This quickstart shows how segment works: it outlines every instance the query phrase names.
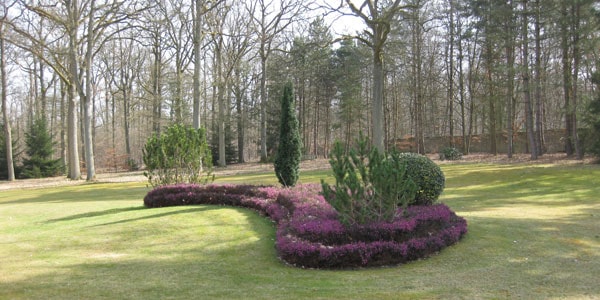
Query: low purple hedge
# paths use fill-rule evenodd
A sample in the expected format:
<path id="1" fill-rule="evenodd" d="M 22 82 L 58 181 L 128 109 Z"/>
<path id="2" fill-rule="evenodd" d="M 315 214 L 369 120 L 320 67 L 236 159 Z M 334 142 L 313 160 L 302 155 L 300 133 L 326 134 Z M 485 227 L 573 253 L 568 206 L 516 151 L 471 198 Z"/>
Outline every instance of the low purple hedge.
<path id="1" fill-rule="evenodd" d="M 425 206 L 410 206 L 405 209 L 399 209 L 396 217 L 393 222 L 384 222 L 345 227 L 337 220 L 337 213 L 319 193 L 322 188 L 318 185 L 300 185 L 291 189 L 248 185 L 205 185 L 180 184 L 159 187 L 149 192 L 144 199 L 144 205 L 148 207 L 207 204 L 237 206 L 251 208 L 271 218 L 278 225 L 276 246 L 280 257 L 286 262 L 299 267 L 320 268 L 345 268 L 390 265 L 397 264 L 429 256 L 458 241 L 467 231 L 466 220 L 458 216 L 444 204 Z"/>

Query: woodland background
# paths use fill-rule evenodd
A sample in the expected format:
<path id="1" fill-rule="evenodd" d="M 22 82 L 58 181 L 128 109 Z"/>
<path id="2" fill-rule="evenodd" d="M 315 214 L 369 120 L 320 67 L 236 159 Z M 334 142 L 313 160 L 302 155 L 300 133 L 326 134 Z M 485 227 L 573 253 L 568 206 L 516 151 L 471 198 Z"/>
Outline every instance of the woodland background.
<path id="1" fill-rule="evenodd" d="M 549 151 L 583 157 L 586 106 L 598 93 L 591 79 L 600 64 L 599 2 L 592 0 L 475 0 L 333 1 L 257 0 L 234 1 L 170 0 L 123 1 L 109 0 L 4 0 L 0 6 L 0 48 L 2 59 L 2 135 L 15 150 L 15 164 L 24 156 L 25 137 L 35 120 L 44 120 L 54 143 L 54 156 L 68 166 L 68 178 L 80 178 L 82 170 L 92 180 L 96 171 L 115 171 L 141 164 L 142 149 L 147 138 L 174 123 L 206 128 L 216 165 L 272 158 L 278 145 L 280 100 L 284 83 L 292 80 L 305 157 L 326 157 L 334 141 L 341 140 L 348 148 L 361 131 L 370 137 L 378 130 L 373 128 L 373 85 L 382 79 L 383 136 L 385 148 L 395 147 L 420 153 L 433 152 L 450 145 L 465 153 L 480 151 L 511 156 L 515 151 L 532 153 L 532 159 Z M 382 51 L 374 58 L 372 26 L 377 22 L 386 34 Z M 378 58 L 383 61 L 383 78 L 373 77 L 373 62 Z M 366 24 L 356 9 L 373 21 Z"/>

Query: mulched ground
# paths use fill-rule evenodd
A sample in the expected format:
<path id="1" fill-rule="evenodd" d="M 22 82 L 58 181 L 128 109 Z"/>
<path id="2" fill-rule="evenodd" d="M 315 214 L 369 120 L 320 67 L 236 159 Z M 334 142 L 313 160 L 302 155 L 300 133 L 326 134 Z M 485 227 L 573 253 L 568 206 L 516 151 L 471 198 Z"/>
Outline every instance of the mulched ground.
<path id="1" fill-rule="evenodd" d="M 536 161 L 532 161 L 529 154 L 515 154 L 510 159 L 504 154 L 495 156 L 490 154 L 482 153 L 473 153 L 475 154 L 465 155 L 462 160 L 456 161 L 440 161 L 438 154 L 428 154 L 429 158 L 439 164 L 491 163 L 496 164 L 555 164 L 559 165 L 580 164 L 589 164 L 598 163 L 597 159 L 587 156 L 582 160 L 577 160 L 572 157 L 567 157 L 564 153 L 552 154 L 545 154 Z M 86 183 L 86 180 L 69 180 L 62 176 L 50 178 L 17 180 L 13 182 L 0 181 L 0 191 L 5 190 L 38 188 L 60 186 L 76 185 Z M 273 170 L 273 164 L 263 164 L 256 162 L 251 162 L 247 163 L 230 165 L 225 168 L 215 168 L 215 176 L 223 176 L 267 172 Z M 104 173 L 97 173 L 96 182 L 145 182 L 146 180 L 141 171 L 136 172 Z M 327 169 L 330 167 L 328 159 L 320 159 L 308 160 L 301 163 L 301 170 L 316 170 Z"/>

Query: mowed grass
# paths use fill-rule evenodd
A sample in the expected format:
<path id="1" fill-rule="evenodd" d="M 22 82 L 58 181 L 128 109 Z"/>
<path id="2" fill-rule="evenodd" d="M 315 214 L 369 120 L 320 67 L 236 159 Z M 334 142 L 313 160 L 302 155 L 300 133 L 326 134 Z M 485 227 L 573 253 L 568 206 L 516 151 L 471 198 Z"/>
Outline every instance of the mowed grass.
<path id="1" fill-rule="evenodd" d="M 270 221 L 249 210 L 214 206 L 197 206 L 145 209 L 141 200 L 149 190 L 143 183 L 95 184 L 42 189 L 2 191 L 0 195 L 0 299 L 334 299 L 600 299 L 600 166 L 501 165 L 459 164 L 442 166 L 447 178 L 447 188 L 440 199 L 469 221 L 469 233 L 457 244 L 430 258 L 393 267 L 351 270 L 309 270 L 290 267 L 278 260 L 274 246 L 275 228 Z M 273 184 L 277 181 L 272 174 L 247 174 L 217 179 L 221 182 Z M 320 178 L 331 178 L 326 170 L 302 173 L 301 182 L 318 182 Z"/>

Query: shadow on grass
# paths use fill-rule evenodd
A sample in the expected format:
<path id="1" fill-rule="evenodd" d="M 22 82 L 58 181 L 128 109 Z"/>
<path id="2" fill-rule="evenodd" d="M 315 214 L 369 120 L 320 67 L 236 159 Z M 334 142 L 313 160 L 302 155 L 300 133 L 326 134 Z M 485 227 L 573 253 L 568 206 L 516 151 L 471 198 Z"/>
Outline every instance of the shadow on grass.
<path id="1" fill-rule="evenodd" d="M 27 193 L 32 195 L 29 197 L 16 199 L 11 201 L 5 201 L 0 203 L 0 205 L 9 204 L 54 203 L 96 202 L 116 201 L 124 200 L 129 201 L 136 198 L 142 199 L 150 189 L 139 184 L 134 184 L 128 183 L 124 184 L 114 183 L 95 183 L 90 184 L 44 189 L 34 190 Z"/>
<path id="2" fill-rule="evenodd" d="M 181 214 L 192 213 L 211 210 L 216 210 L 222 208 L 222 205 L 221 207 L 214 205 L 204 205 L 200 206 L 193 206 L 192 208 L 182 209 L 177 210 L 168 212 L 159 213 L 146 216 L 139 217 L 110 222 L 94 225 L 93 227 L 114 225 L 128 223 L 137 221 L 146 220 Z M 147 208 L 143 207 L 140 209 L 151 209 Z"/>
<path id="3" fill-rule="evenodd" d="M 79 214 L 74 215 L 60 218 L 52 219 L 45 222 L 47 223 L 54 223 L 59 222 L 76 220 L 88 218 L 98 217 L 112 215 L 122 213 L 139 210 L 143 210 L 148 208 L 142 206 L 135 207 L 130 207 L 110 209 L 101 211 L 96 211 Z"/>

